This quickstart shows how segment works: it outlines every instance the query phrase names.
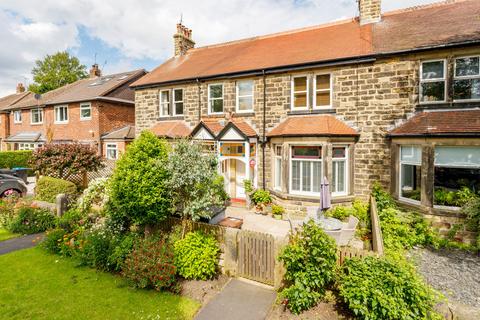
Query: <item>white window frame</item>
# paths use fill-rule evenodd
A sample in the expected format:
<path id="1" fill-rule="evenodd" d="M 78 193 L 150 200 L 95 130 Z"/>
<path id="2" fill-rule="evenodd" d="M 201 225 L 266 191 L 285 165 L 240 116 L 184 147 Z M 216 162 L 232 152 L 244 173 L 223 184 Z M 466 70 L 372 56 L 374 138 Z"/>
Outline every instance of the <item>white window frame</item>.
<path id="1" fill-rule="evenodd" d="M 328 109 L 332 108 L 333 104 L 333 74 L 331 73 L 316 73 L 315 75 L 314 73 L 313 88 L 313 109 L 321 110 L 324 109 Z M 330 92 L 330 101 L 329 105 L 323 106 L 317 106 L 317 92 Z M 317 89 L 317 76 L 321 76 L 322 75 L 329 75 L 330 77 L 330 85 L 329 89 Z"/>
<path id="2" fill-rule="evenodd" d="M 433 104 L 444 103 L 447 101 L 447 97 L 448 93 L 447 90 L 448 86 L 447 85 L 447 63 L 446 59 L 435 59 L 431 60 L 427 60 L 421 61 L 420 65 L 419 84 L 419 104 L 425 105 L 429 104 Z M 439 82 L 441 81 L 445 82 L 444 83 L 444 98 L 443 100 L 435 101 L 422 101 L 422 95 L 423 97 L 422 88 L 422 84 L 424 83 L 435 82 Z M 422 79 L 423 73 L 423 65 L 424 63 L 435 62 L 441 62 L 439 61 L 443 62 L 443 78 L 427 79 Z"/>
<path id="3" fill-rule="evenodd" d="M 82 121 L 91 120 L 92 118 L 92 110 L 91 103 L 87 102 L 89 103 L 80 103 L 80 120 Z M 89 109 L 90 111 L 90 116 L 88 117 L 83 117 L 82 114 L 82 110 L 84 110 L 85 109 Z"/>
<path id="4" fill-rule="evenodd" d="M 319 192 L 307 191 L 303 191 L 301 190 L 303 186 L 303 182 L 302 178 L 300 180 L 300 190 L 292 190 L 293 182 L 293 177 L 292 164 L 294 160 L 299 162 L 303 161 L 316 162 L 320 162 L 321 171 L 320 184 L 322 180 L 324 175 L 323 151 L 324 145 L 303 145 L 299 144 L 297 145 L 290 145 L 289 150 L 289 194 L 296 195 L 314 196 L 317 197 L 320 195 L 320 190 Z M 293 148 L 296 147 L 312 147 L 321 148 L 321 159 L 306 158 L 294 159 L 292 158 L 293 154 Z M 310 175 L 310 181 L 313 190 L 313 175 Z M 303 172 L 303 168 L 301 165 L 300 176 L 301 178 Z"/>
<path id="5" fill-rule="evenodd" d="M 43 116 L 44 116 L 43 112 L 43 108 L 34 108 L 30 110 L 30 122 L 32 125 L 36 125 L 43 124 Z M 40 111 L 40 115 L 41 121 L 37 122 L 33 122 L 33 115 L 34 111 Z"/>
<path id="6" fill-rule="evenodd" d="M 345 163 L 344 168 L 344 174 L 345 182 L 344 180 L 345 191 L 339 192 L 333 192 L 332 190 L 332 197 L 346 196 L 349 195 L 349 187 L 350 175 L 349 177 L 350 172 L 349 167 L 350 167 L 349 162 L 349 146 L 347 145 L 332 145 L 332 152 L 333 152 L 333 148 L 345 148 L 345 157 L 341 158 L 333 158 L 333 153 L 332 155 L 332 185 L 331 189 L 333 190 L 333 185 L 334 181 L 333 177 L 334 171 L 333 173 L 334 168 L 333 163 L 336 162 L 343 162 Z M 337 172 L 337 176 L 338 178 L 338 174 Z"/>
<path id="7" fill-rule="evenodd" d="M 208 114 L 211 115 L 219 114 L 223 114 L 225 110 L 224 89 L 224 84 L 222 83 L 213 83 L 208 85 Z M 214 100 L 222 100 L 223 102 L 223 108 L 222 112 L 214 112 L 213 113 L 211 101 Z M 218 85 L 222 87 L 222 97 L 220 98 L 211 98 L 211 87 L 214 86 L 218 86 Z"/>
<path id="8" fill-rule="evenodd" d="M 413 204 L 417 204 L 417 205 L 421 203 L 421 200 L 416 200 L 408 198 L 402 196 L 402 176 L 403 172 L 402 169 L 402 165 L 411 165 L 416 166 L 419 164 L 412 161 L 402 161 L 402 148 L 410 148 L 411 150 L 411 154 L 412 158 L 414 155 L 414 151 L 413 153 L 414 148 L 420 148 L 421 155 L 420 156 L 422 160 L 423 154 L 423 150 L 421 146 L 417 145 L 400 145 L 399 147 L 398 158 L 399 164 L 398 185 L 398 197 L 401 201 Z M 420 163 L 420 168 L 422 167 L 422 163 Z"/>
<path id="9" fill-rule="evenodd" d="M 185 110 L 184 97 L 184 89 L 182 88 L 176 88 L 172 89 L 172 115 L 184 115 Z M 175 101 L 175 92 L 180 90 L 182 93 L 182 100 L 177 101 L 176 99 Z M 176 109 L 176 103 L 182 103 L 183 107 L 182 108 L 182 113 L 177 114 Z"/>
<path id="10" fill-rule="evenodd" d="M 301 74 L 303 75 L 298 75 L 292 76 L 291 83 L 291 110 L 294 111 L 301 111 L 308 110 L 310 106 L 309 103 L 310 80 L 308 74 Z M 302 107 L 295 107 L 294 99 L 295 95 L 295 93 L 306 93 L 306 106 Z M 306 91 L 295 91 L 294 82 L 296 78 L 306 78 Z"/>
<path id="11" fill-rule="evenodd" d="M 282 166 L 282 162 L 283 146 L 281 145 L 274 145 L 274 172 L 274 189 L 280 191 L 281 191 L 282 187 L 283 177 Z M 280 171 L 280 181 L 277 181 L 277 171 Z M 280 155 L 277 155 L 277 149 L 280 148 Z M 280 165 L 281 166 L 277 167 L 277 161 L 280 160 Z"/>
<path id="12" fill-rule="evenodd" d="M 19 124 L 22 123 L 22 110 L 14 110 L 13 113 L 14 122 L 15 124 Z M 17 119 L 17 115 L 19 115 L 19 119 Z"/>
<path id="13" fill-rule="evenodd" d="M 452 90 L 452 98 L 454 95 L 454 88 L 455 80 L 461 80 L 476 79 L 480 79 L 480 69 L 479 71 L 479 75 L 473 76 L 456 76 L 456 72 L 457 62 L 458 59 L 475 58 L 479 58 L 479 70 L 480 68 L 480 55 L 469 55 L 471 56 L 466 56 L 456 57 L 454 63 L 453 77 Z M 453 99 L 454 102 L 476 102 L 480 101 L 480 97 L 475 99 Z"/>
<path id="14" fill-rule="evenodd" d="M 118 160 L 119 154 L 118 148 L 118 144 L 116 143 L 106 143 L 105 155 L 106 159 L 111 160 Z M 109 157 L 109 152 L 110 150 L 114 150 L 115 152 L 115 158 L 113 158 Z"/>
<path id="15" fill-rule="evenodd" d="M 68 105 L 56 105 L 58 106 L 54 106 L 54 123 L 57 124 L 67 124 L 69 121 L 69 110 Z M 64 109 L 66 110 L 65 116 L 66 114 L 66 119 L 64 120 L 58 120 L 58 116 L 57 112 L 62 112 L 57 110 Z"/>
<path id="16" fill-rule="evenodd" d="M 170 117 L 171 105 L 171 90 L 167 90 L 163 89 L 165 90 L 160 90 L 159 95 L 159 113 L 160 117 Z M 162 94 L 165 92 L 169 93 L 168 94 L 168 102 L 162 102 Z M 166 114 L 163 113 L 163 106 L 166 105 L 168 106 L 167 111 L 168 109 L 168 113 Z"/>
<path id="17" fill-rule="evenodd" d="M 19 151 L 23 151 L 27 150 L 29 151 L 31 150 L 35 150 L 37 147 L 38 146 L 34 143 L 18 143 L 18 149 Z"/>
<path id="18" fill-rule="evenodd" d="M 255 85 L 255 81 L 250 79 L 244 79 L 246 80 L 241 80 L 237 81 L 236 86 L 236 112 L 239 113 L 250 113 L 254 112 L 254 103 L 255 105 L 254 97 Z M 242 82 L 251 82 L 252 84 L 252 89 L 251 94 L 245 95 L 240 95 L 239 92 L 239 83 Z M 245 110 L 241 110 L 239 109 L 240 105 L 240 98 L 247 98 L 249 97 L 253 98 L 252 99 L 252 105 L 251 109 Z"/>

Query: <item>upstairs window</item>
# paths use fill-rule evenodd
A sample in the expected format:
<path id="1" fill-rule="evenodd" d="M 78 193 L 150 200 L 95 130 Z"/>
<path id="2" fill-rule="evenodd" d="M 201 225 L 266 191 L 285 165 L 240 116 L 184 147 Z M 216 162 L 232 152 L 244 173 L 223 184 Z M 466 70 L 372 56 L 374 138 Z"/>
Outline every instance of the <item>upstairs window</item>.
<path id="1" fill-rule="evenodd" d="M 476 100 L 480 99 L 480 59 L 479 55 L 474 57 L 467 57 L 459 58 L 455 60 L 455 67 L 453 89 L 453 99 L 458 101 L 467 100 Z"/>
<path id="2" fill-rule="evenodd" d="M 36 108 L 31 110 L 31 124 L 39 124 L 43 123 L 43 112 L 42 108 Z"/>
<path id="3" fill-rule="evenodd" d="M 183 89 L 174 89 L 173 92 L 174 115 L 183 115 L 184 111 L 184 98 Z"/>
<path id="4" fill-rule="evenodd" d="M 92 117 L 91 103 L 81 103 L 80 106 L 80 120 L 90 120 Z"/>
<path id="5" fill-rule="evenodd" d="M 68 106 L 56 106 L 54 107 L 55 119 L 55 123 L 67 123 L 68 121 Z"/>
<path id="6" fill-rule="evenodd" d="M 14 123 L 22 123 L 22 114 L 21 110 L 15 110 L 13 114 L 14 118 Z"/>
<path id="7" fill-rule="evenodd" d="M 160 115 L 161 117 L 165 117 L 170 115 L 170 91 L 168 90 L 164 90 L 160 92 L 160 106 L 159 104 L 160 110 Z"/>
<path id="8" fill-rule="evenodd" d="M 238 81 L 237 84 L 237 112 L 253 112 L 254 94 L 254 82 L 251 80 L 244 80 L 242 81 Z"/>
<path id="9" fill-rule="evenodd" d="M 332 91 L 331 74 L 322 74 L 320 75 L 316 75 L 314 79 L 315 79 L 314 84 L 315 91 L 314 98 L 314 107 L 319 109 L 324 108 L 330 108 L 332 104 Z"/>
<path id="10" fill-rule="evenodd" d="M 446 102 L 446 60 L 437 60 L 435 61 L 428 61 L 422 62 L 421 66 L 420 75 L 420 103 L 425 103 Z"/>
<path id="11" fill-rule="evenodd" d="M 208 97 L 209 113 L 212 114 L 216 114 L 223 113 L 224 109 L 223 87 L 223 84 L 212 84 L 208 86 Z"/>
<path id="12" fill-rule="evenodd" d="M 291 105 L 292 110 L 305 110 L 309 108 L 308 101 L 308 90 L 309 82 L 307 76 L 297 76 L 292 79 L 291 91 L 292 89 L 291 95 L 292 107 Z"/>

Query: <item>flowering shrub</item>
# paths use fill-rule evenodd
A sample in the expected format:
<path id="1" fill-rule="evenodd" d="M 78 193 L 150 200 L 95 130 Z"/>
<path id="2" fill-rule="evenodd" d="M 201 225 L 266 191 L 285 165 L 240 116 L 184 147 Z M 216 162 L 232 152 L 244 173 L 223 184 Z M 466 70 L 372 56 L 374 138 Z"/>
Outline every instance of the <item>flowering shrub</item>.
<path id="1" fill-rule="evenodd" d="M 172 247 L 162 240 L 156 239 L 151 237 L 137 242 L 132 252 L 127 257 L 122 269 L 122 273 L 131 284 L 137 288 L 152 288 L 156 290 L 160 290 L 171 289 L 175 283 L 176 279 L 175 275 L 176 269 L 174 262 L 174 256 Z"/>
<path id="2" fill-rule="evenodd" d="M 6 227 L 11 223 L 15 216 L 15 213 L 16 199 L 11 197 L 5 197 L 7 198 L 0 199 L 0 226 Z"/>
<path id="3" fill-rule="evenodd" d="M 63 229 L 68 232 L 71 232 L 79 226 L 85 224 L 86 218 L 79 210 L 73 209 L 71 209 L 64 213 L 64 215 L 57 219 L 57 227 Z"/>
<path id="4" fill-rule="evenodd" d="M 66 233 L 64 234 L 61 242 L 59 242 L 59 253 L 64 256 L 77 256 L 79 252 L 83 249 L 85 242 L 83 238 L 83 229 L 77 229 L 70 233 Z"/>
<path id="5" fill-rule="evenodd" d="M 98 178 L 91 181 L 88 186 L 83 192 L 82 196 L 78 200 L 77 204 L 77 208 L 83 212 L 89 212 L 94 205 L 102 209 L 107 203 L 109 199 L 109 192 L 110 192 L 108 180 L 107 178 Z"/>
<path id="6" fill-rule="evenodd" d="M 83 264 L 105 271 L 111 271 L 115 269 L 109 258 L 112 255 L 119 240 L 117 236 L 104 228 L 94 229 L 93 228 L 85 233 L 83 238 L 80 243 L 80 247 L 77 256 Z"/>
<path id="7" fill-rule="evenodd" d="M 188 233 L 184 239 L 179 240 L 174 244 L 175 260 L 175 264 L 178 269 L 178 274 L 186 279 L 206 280 L 211 278 L 216 274 L 218 267 L 219 249 L 217 241 L 213 237 L 198 231 Z"/>
<path id="8" fill-rule="evenodd" d="M 291 237 L 290 243 L 284 249 L 279 258 L 284 264 L 286 271 L 284 278 L 291 285 L 282 291 L 282 296 L 287 300 L 287 306 L 294 314 L 298 314 L 302 311 L 314 306 L 318 300 L 324 295 L 326 287 L 331 284 L 334 279 L 335 269 L 337 257 L 336 250 L 336 245 L 333 239 L 328 236 L 312 219 L 308 223 L 304 224 L 302 229 Z"/>
<path id="9" fill-rule="evenodd" d="M 55 226 L 55 218 L 51 212 L 45 209 L 30 207 L 21 207 L 7 227 L 8 230 L 14 233 L 28 234 L 32 234 L 42 232 Z"/>

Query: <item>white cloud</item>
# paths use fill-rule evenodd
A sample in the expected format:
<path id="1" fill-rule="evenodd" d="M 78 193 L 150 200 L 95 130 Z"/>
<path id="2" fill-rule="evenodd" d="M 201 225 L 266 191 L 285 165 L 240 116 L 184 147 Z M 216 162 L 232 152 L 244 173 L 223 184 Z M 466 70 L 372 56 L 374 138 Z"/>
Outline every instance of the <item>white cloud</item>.
<path id="1" fill-rule="evenodd" d="M 357 12 L 356 0 L 206 0 L 202 1 L 192 0 L 42 0 L 41 4 L 33 0 L 2 0 L 0 7 L 0 47 L 13 49 L 0 51 L 0 94 L 13 86 L 24 74 L 28 74 L 35 60 L 47 54 L 77 45 L 78 28 L 83 25 L 91 36 L 100 39 L 121 52 L 125 60 L 110 63 L 117 66 L 129 66 L 128 59 L 138 59 L 147 58 L 161 61 L 172 55 L 173 49 L 172 36 L 181 14 L 185 25 L 193 30 L 193 36 L 198 46 L 292 29 L 355 16 Z M 383 0 L 383 11 L 431 2 L 434 0 Z M 9 15 L 6 10 L 13 12 L 18 16 Z"/>

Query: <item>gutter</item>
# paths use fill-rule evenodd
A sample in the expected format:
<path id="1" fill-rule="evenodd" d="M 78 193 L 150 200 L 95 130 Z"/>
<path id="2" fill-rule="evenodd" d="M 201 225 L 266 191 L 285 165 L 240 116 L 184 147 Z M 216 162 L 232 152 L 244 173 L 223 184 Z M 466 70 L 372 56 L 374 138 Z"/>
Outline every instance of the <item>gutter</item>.
<path id="1" fill-rule="evenodd" d="M 461 132 L 457 133 L 426 133 L 404 134 L 387 134 L 386 137 L 391 138 L 420 138 L 439 137 L 469 137 L 476 138 L 480 137 L 480 132 L 468 133 L 470 132 Z"/>

